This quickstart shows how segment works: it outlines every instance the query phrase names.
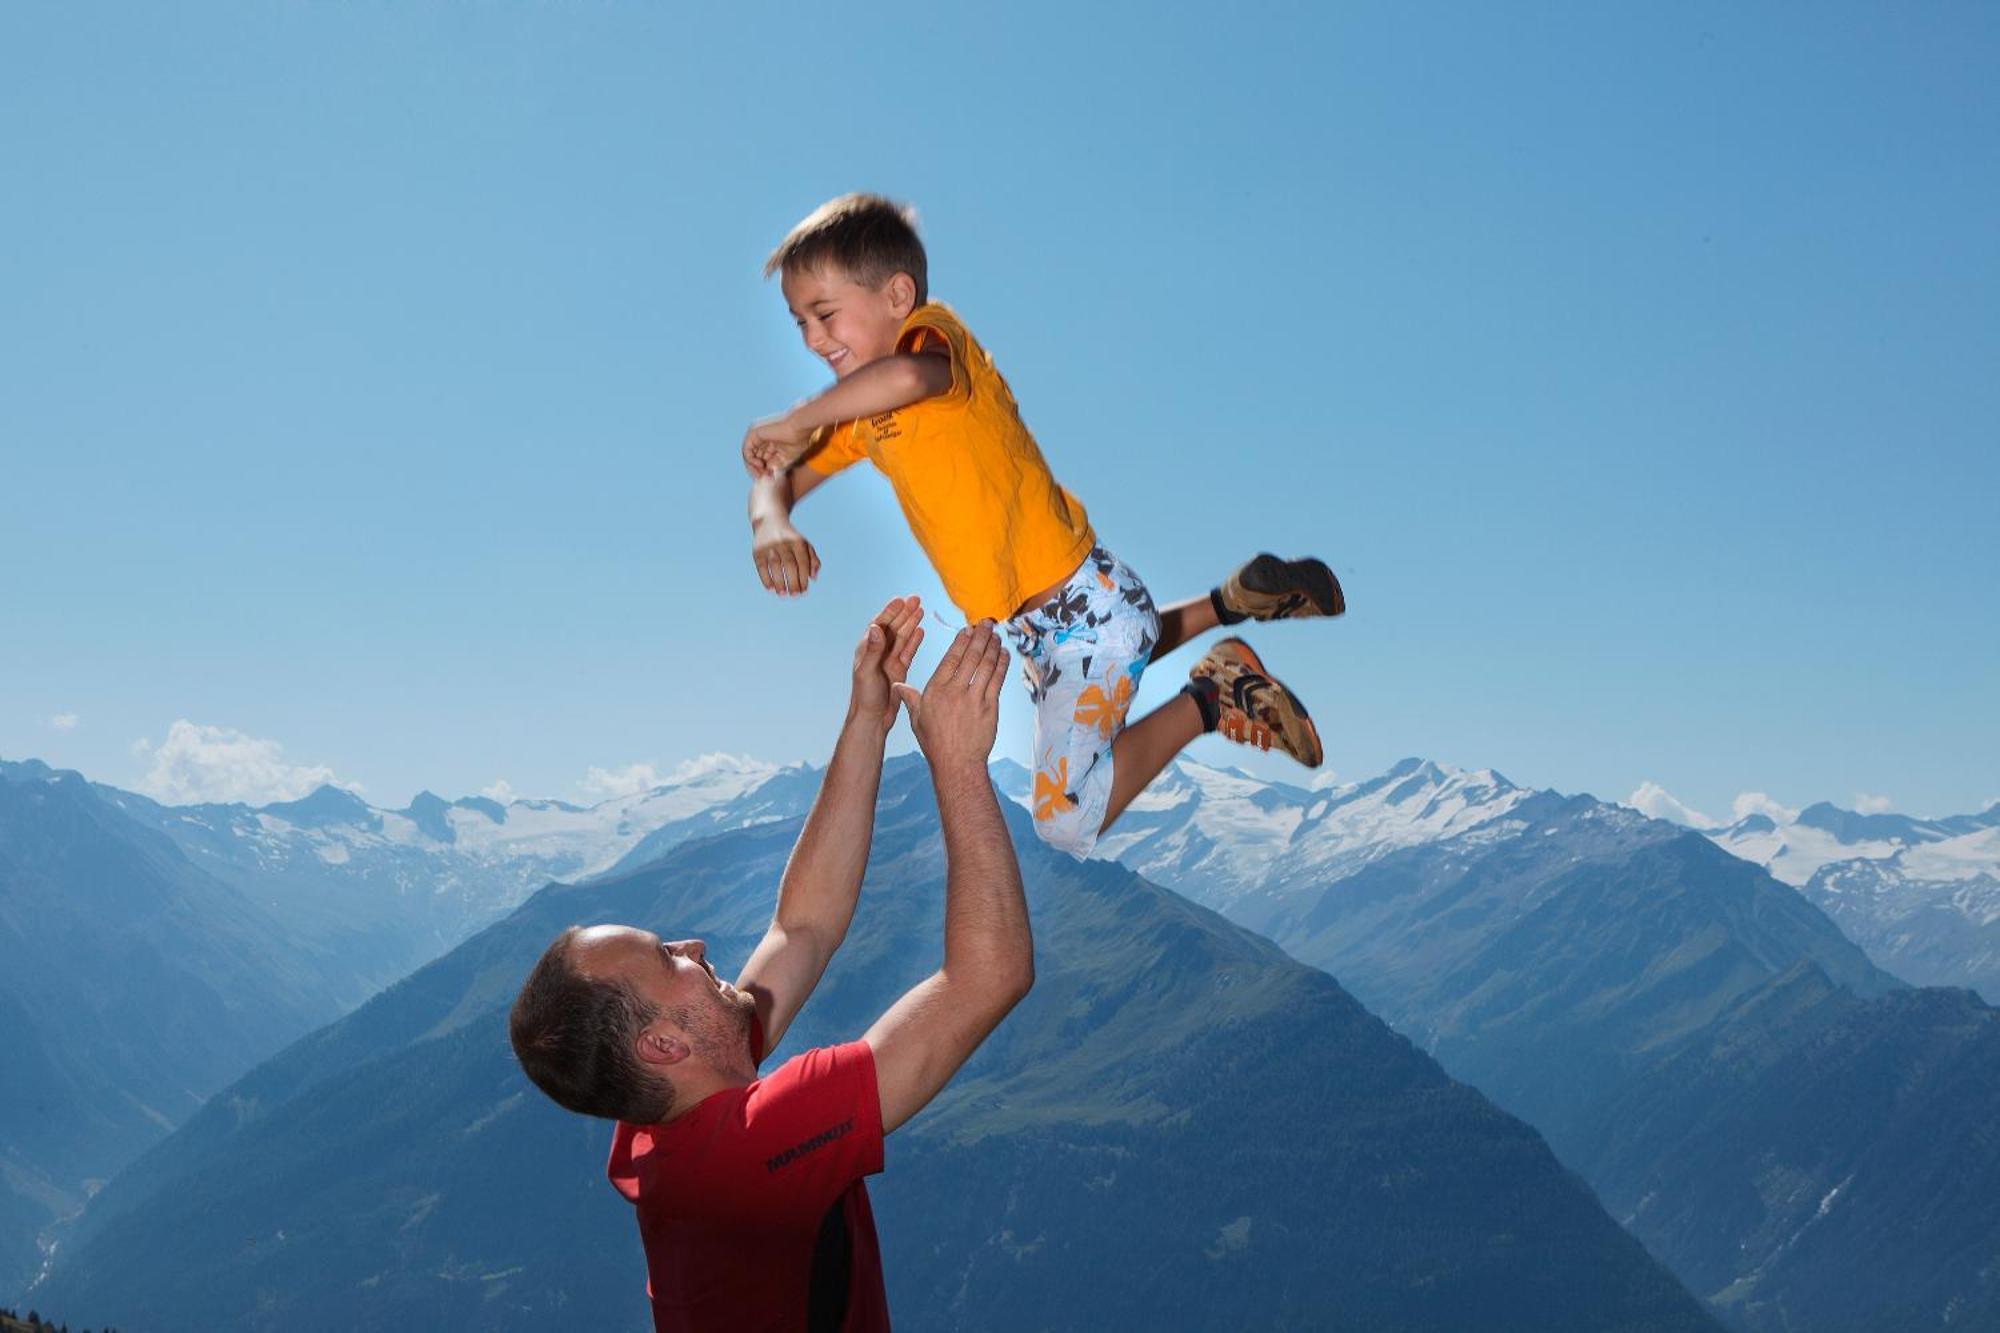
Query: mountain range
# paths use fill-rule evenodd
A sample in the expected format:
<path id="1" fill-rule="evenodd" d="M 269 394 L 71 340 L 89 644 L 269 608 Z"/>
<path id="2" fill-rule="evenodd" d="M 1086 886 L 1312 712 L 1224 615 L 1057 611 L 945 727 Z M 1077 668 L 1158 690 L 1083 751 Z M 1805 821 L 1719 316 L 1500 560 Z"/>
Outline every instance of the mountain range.
<path id="1" fill-rule="evenodd" d="M 1730 852 L 1762 865 L 1820 907 L 1883 966 L 1917 984 L 1963 986 L 1979 991 L 1989 1002 L 2000 1002 L 2000 801 L 1978 814 L 1926 820 L 1892 813 L 1862 814 L 1819 802 L 1793 814 L 1780 810 L 1750 814 L 1732 824 L 1700 830 Z"/>
<path id="2" fill-rule="evenodd" d="M 404 811 L 379 810 L 332 786 L 286 804 L 168 806 L 31 761 L 0 766 L 0 1005 L 0 1294 L 20 1288 L 42 1266 L 42 1238 L 122 1167 L 193 1114 L 213 1093 L 286 1044 L 331 1021 L 514 907 L 552 874 L 603 871 L 637 849 L 651 856 L 696 833 L 799 813 L 818 782 L 810 771 L 715 758 L 654 789 L 587 808 L 552 802 L 417 799 Z"/>
<path id="3" fill-rule="evenodd" d="M 1349 1327 L 1376 1329 L 1666 1330 L 1714 1328 L 1713 1319 L 1612 1220 L 1534 1132 L 1459 1083 L 1361 1008 L 1335 981 L 1220 917 L 1109 862 L 1076 863 L 1042 849 L 1021 810 L 1009 810 L 1038 936 L 1037 988 L 931 1108 L 890 1141 L 888 1172 L 872 1185 L 893 1309 L 908 1328 Z M 608 1127 L 560 1113 L 526 1085 L 505 1048 L 504 1014 L 516 985 L 546 941 L 568 923 L 619 920 L 707 936 L 720 963 L 740 961 L 761 929 L 797 823 L 778 820 L 684 842 L 650 866 L 577 885 L 550 885 L 505 919 L 239 1081 L 98 1197 L 33 1297 L 70 1318 L 157 1329 L 644 1328 L 643 1268 L 630 1212 L 602 1179 Z M 908 758 L 890 764 L 856 928 L 781 1052 L 851 1037 L 938 960 L 944 861 L 926 770 Z"/>
<path id="4" fill-rule="evenodd" d="M 1876 964 L 1805 896 L 1723 842 L 1604 802 L 1518 788 L 1492 772 L 1468 773 L 1413 759 L 1368 782 L 1311 790 L 1267 785 L 1190 765 L 1146 795 L 1151 820 L 1112 845 L 1122 860 L 1266 935 L 1330 974 L 1453 1073 L 1536 1126 L 1647 1246 L 1737 1326 L 1754 1330 L 2000 1327 L 2000 1151 L 1989 1131 L 2000 1115 L 2000 1015 L 1966 990 L 1912 990 Z M 1941 830 L 1976 844 L 1987 824 L 1973 816 Z M 1840 823 L 1836 835 L 1882 837 L 1883 824 Z"/>
<path id="5" fill-rule="evenodd" d="M 1325 971 L 1455 1076 L 1534 1126 L 1616 1217 L 1717 1313 L 1742 1330 L 2000 1327 L 1991 1255 L 2000 1252 L 2000 1155 L 1986 1126 L 2000 1122 L 1994 1011 L 1966 991 L 1908 989 L 1892 959 L 1914 932 L 1890 928 L 1864 954 L 1875 906 L 1912 896 L 1930 903 L 1934 955 L 1960 967 L 1980 956 L 1977 912 L 1997 813 L 1926 822 L 1818 808 L 1692 832 L 1605 802 L 1518 787 L 1497 774 L 1411 759 L 1366 782 L 1292 787 L 1183 761 L 1171 767 L 1099 846 L 1129 869 L 1227 917 Z M 331 788 L 290 807 L 167 809 L 100 787 L 100 800 L 169 842 L 211 881 L 251 896 L 264 883 L 280 925 L 304 933 L 316 897 L 337 929 L 347 895 L 384 905 L 380 920 L 407 927 L 421 914 L 394 904 L 423 895 L 422 862 L 405 860 L 400 890 L 388 868 L 418 852 L 441 867 L 503 821 L 473 802 L 415 801 L 406 812 L 376 811 Z M 569 893 L 640 882 L 710 844 L 744 850 L 806 809 L 818 774 L 739 763 L 715 766 L 709 786 L 631 803 L 650 812 L 621 817 L 548 802 L 498 808 L 521 840 L 515 875 L 538 854 L 603 877 Z M 69 1254 L 82 1254 L 111 1211 L 132 1210 L 191 1143 L 299 1094 L 236 1091 L 123 1176 L 87 1214 Z M 518 879 L 404 948 L 428 958 L 520 888 Z M 505 989 L 507 968 L 492 967 L 473 990 L 451 996 L 451 1030 Z M 441 1035 L 419 1027 L 367 1048 L 372 1060 Z M 1003 792 L 1024 800 L 1027 772 L 1001 761 L 992 770 Z M 544 818 L 569 840 L 557 853 L 527 832 Z M 349 966 L 327 982 L 346 996 L 369 982 Z M 355 888 L 342 875 L 373 867 L 376 889 Z M 234 1173 L 229 1146 L 205 1170 Z M 1880 876 L 1876 893 L 1854 892 L 1861 875 Z M 1066 1130 L 1045 1122 L 1051 1152 Z M 353 1015 L 358 1024 L 399 988 Z"/>

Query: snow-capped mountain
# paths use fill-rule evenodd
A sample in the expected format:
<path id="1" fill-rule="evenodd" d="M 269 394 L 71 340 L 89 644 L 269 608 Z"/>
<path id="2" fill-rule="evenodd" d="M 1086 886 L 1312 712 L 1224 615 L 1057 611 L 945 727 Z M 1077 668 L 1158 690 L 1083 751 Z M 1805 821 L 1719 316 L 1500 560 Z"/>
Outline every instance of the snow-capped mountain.
<path id="1" fill-rule="evenodd" d="M 1776 878 L 1803 888 L 1823 868 L 1838 862 L 1860 860 L 1893 862 L 1907 877 L 1935 881 L 1962 880 L 2000 872 L 2000 801 L 1980 814 L 1927 819 L 1889 813 L 1861 814 L 1821 801 L 1782 821 L 1768 813 L 1752 814 L 1727 826 L 1703 830 L 1715 842 L 1739 856 L 1765 866 Z"/>
<path id="2" fill-rule="evenodd" d="M 650 834 L 742 797 L 781 772 L 777 765 L 717 754 L 685 766 L 660 786 L 581 806 L 557 800 L 464 798 L 449 802 L 425 790 L 403 810 L 376 809 L 351 792 L 325 785 L 301 800 L 254 807 L 240 804 L 167 807 L 132 793 L 101 787 L 100 791 L 127 812 L 163 830 L 203 863 L 219 861 L 264 875 L 318 875 L 337 866 L 345 878 L 378 878 L 399 892 L 421 892 L 453 901 L 471 915 L 488 918 L 510 908 L 549 880 L 574 880 L 608 870 Z"/>
<path id="3" fill-rule="evenodd" d="M 1256 930 L 1296 889 L 1329 884 L 1398 849 L 1464 835 L 1504 815 L 1533 794 L 1491 770 L 1467 771 L 1413 757 L 1366 781 L 1312 788 L 1263 781 L 1235 771 L 1177 759 L 1131 806 L 1098 846 L 1103 854 Z M 1029 805 L 1030 775 L 1016 764 L 995 765 L 1000 788 L 1012 798 Z"/>
<path id="4" fill-rule="evenodd" d="M 1837 922 L 1881 966 L 1917 984 L 1967 986 L 2000 1003 L 2000 802 L 1979 814 L 1926 819 L 1894 814 L 1861 814 L 1821 802 L 1786 819 L 1759 812 L 1725 827 L 1701 830 L 1717 844 L 1793 885 Z"/>
<path id="5" fill-rule="evenodd" d="M 170 807 L 116 788 L 97 786 L 99 794 L 129 816 L 169 836 L 194 863 L 283 913 L 305 946 L 337 958 L 355 979 L 355 1003 L 508 912 L 549 881 L 584 879 L 613 869 L 635 855 L 648 860 L 690 836 L 801 813 L 817 785 L 817 771 L 725 756 L 709 756 L 681 767 L 661 785 L 584 806 L 555 800 L 466 798 L 450 801 L 424 791 L 402 810 L 377 809 L 351 792 L 325 785 L 301 800 L 255 807 L 239 804 Z"/>

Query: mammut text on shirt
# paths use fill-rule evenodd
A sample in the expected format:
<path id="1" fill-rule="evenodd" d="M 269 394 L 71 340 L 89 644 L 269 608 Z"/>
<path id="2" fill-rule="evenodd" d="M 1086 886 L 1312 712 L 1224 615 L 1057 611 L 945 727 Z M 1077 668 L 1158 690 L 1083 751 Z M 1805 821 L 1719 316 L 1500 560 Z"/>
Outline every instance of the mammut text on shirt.
<path id="1" fill-rule="evenodd" d="M 866 457 L 888 478 L 912 531 L 955 604 L 970 618 L 1007 619 L 1033 595 L 1065 580 L 1080 564 L 1096 541 L 1082 504 L 1056 482 L 992 359 L 947 307 L 928 302 L 906 318 L 897 343 L 898 352 L 920 352 L 941 344 L 951 357 L 952 381 L 948 391 L 904 408 L 842 425 L 805 458 L 806 465 L 829 476 Z"/>
<path id="2" fill-rule="evenodd" d="M 807 1051 L 755 1083 L 715 1094 L 668 1123 L 644 1126 L 618 1124 L 607 1171 L 615 1188 L 635 1204 L 648 1266 L 655 1330 L 821 1330 L 870 1333 L 890 1327 L 874 1227 L 863 1177 L 883 1169 L 883 1142 L 873 1053 L 864 1041 Z"/>

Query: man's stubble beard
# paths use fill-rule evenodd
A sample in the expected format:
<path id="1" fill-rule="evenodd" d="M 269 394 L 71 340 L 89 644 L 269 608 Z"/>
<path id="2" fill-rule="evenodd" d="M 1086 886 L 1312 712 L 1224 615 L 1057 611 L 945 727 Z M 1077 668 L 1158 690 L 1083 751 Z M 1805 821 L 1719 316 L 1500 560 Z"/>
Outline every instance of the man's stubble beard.
<path id="1" fill-rule="evenodd" d="M 738 1070 L 748 1063 L 754 1073 L 754 1061 L 750 1059 L 749 1037 L 755 1002 L 746 994 L 740 1003 L 732 1002 L 718 991 L 713 1005 L 681 1011 L 675 1015 L 675 1022 L 687 1036 L 694 1052 L 712 1068 L 720 1070 Z"/>

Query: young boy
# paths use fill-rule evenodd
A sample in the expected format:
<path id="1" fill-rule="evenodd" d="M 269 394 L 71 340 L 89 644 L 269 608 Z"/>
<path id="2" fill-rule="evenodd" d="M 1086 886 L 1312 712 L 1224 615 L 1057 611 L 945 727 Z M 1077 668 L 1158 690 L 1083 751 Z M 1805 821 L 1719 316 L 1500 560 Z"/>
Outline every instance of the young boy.
<path id="1" fill-rule="evenodd" d="M 947 307 L 928 301 L 926 256 L 907 210 L 879 196 L 855 194 L 829 201 L 796 226 L 769 259 L 806 346 L 834 371 L 835 385 L 786 413 L 754 423 L 744 438 L 755 564 L 763 584 L 779 596 L 799 596 L 820 570 L 818 554 L 790 522 L 792 506 L 828 477 L 867 457 L 887 476 L 918 542 L 967 620 L 1007 621 L 1036 709 L 1033 815 L 1042 840 L 1079 858 L 1182 747 L 1209 731 L 1267 750 L 1275 746 L 1310 768 L 1322 762 L 1321 742 L 1305 708 L 1240 639 L 1224 638 L 1193 668 L 1181 694 L 1128 728 L 1124 718 L 1146 664 L 1217 624 L 1343 614 L 1343 592 L 1323 561 L 1259 555 L 1206 595 L 1160 609 L 1136 574 L 1098 543 L 1081 504 L 1055 481 L 992 360 Z"/>

